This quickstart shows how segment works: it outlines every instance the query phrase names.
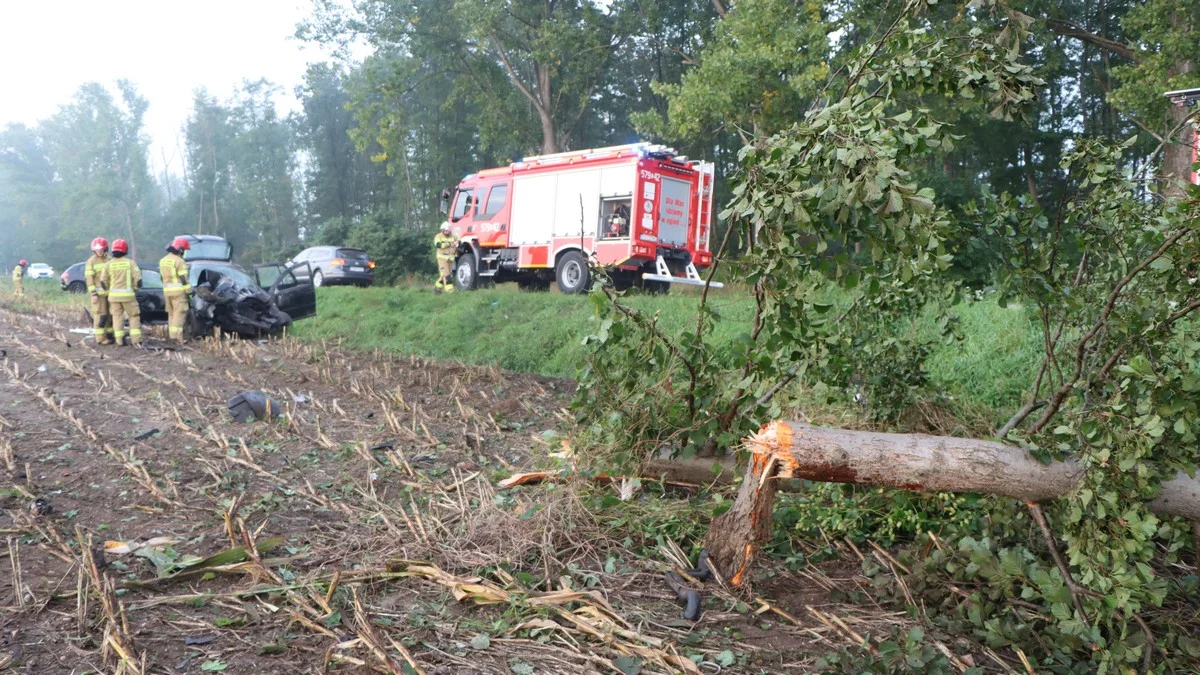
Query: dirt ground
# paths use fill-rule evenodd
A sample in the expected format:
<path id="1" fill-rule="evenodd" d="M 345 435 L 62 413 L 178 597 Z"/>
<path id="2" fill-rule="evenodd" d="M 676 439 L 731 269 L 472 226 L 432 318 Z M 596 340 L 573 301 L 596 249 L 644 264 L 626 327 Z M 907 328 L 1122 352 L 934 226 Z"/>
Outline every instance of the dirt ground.
<path id="1" fill-rule="evenodd" d="M 661 577 L 664 562 L 623 560 L 617 569 L 604 565 L 605 544 L 568 488 L 555 486 L 499 491 L 495 481 L 537 463 L 549 449 L 545 432 L 567 425 L 572 382 L 392 355 L 356 353 L 293 341 L 204 341 L 179 350 L 100 347 L 76 333 L 78 308 L 4 300 L 0 309 L 0 536 L 0 671 L 27 673 L 356 673 L 809 672 L 820 652 L 852 643 L 881 609 L 829 603 L 829 591 L 858 584 L 853 566 L 798 575 L 774 569 L 758 588 L 772 605 L 711 591 L 700 623 L 687 622 Z M 284 419 L 238 424 L 224 408 L 228 397 L 251 388 L 265 391 L 287 409 Z M 37 498 L 52 510 L 35 514 Z"/>

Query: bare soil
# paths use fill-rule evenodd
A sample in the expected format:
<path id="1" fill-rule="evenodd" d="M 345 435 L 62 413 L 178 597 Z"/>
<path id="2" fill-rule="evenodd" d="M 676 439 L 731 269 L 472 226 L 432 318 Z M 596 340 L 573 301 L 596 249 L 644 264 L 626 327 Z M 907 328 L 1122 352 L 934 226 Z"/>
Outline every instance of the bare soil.
<path id="1" fill-rule="evenodd" d="M 846 630 L 880 615 L 878 608 L 831 604 L 828 592 L 860 584 L 851 570 L 798 576 L 772 569 L 760 587 L 768 604 L 711 591 L 700 623 L 687 622 L 662 579 L 663 561 L 629 560 L 605 571 L 603 555 L 620 549 L 620 533 L 598 532 L 568 484 L 497 492 L 495 481 L 541 462 L 548 448 L 542 432 L 567 426 L 572 382 L 380 353 L 359 353 L 286 339 L 268 342 L 207 340 L 176 350 L 153 338 L 148 349 L 98 347 L 77 333 L 78 309 L 3 301 L 0 310 L 0 510 L 0 671 L 27 673 L 307 673 L 330 672 L 523 673 L 642 672 L 810 672 L 816 654 L 854 642 Z M 287 409 L 284 419 L 239 424 L 225 410 L 226 399 L 244 390 L 263 390 Z M 130 553 L 121 549 L 165 537 L 171 541 Z M 190 569 L 182 566 L 225 551 L 226 558 Z M 39 497 L 53 509 L 41 515 L 30 509 Z"/>

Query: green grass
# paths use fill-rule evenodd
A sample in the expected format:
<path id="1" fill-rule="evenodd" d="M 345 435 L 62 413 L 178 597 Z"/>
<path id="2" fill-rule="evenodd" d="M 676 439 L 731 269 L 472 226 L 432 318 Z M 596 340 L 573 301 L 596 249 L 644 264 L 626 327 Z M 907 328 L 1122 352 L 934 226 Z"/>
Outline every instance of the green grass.
<path id="1" fill-rule="evenodd" d="M 591 304 L 588 298 L 550 293 L 531 293 L 519 291 L 511 284 L 471 292 L 434 295 L 431 288 L 408 286 L 364 289 L 344 288 L 320 288 L 317 318 L 297 322 L 291 333 L 303 340 L 340 339 L 350 348 L 380 349 L 483 365 L 495 364 L 510 370 L 570 378 L 575 377 L 587 354 L 581 340 L 596 329 Z M 695 295 L 629 298 L 630 306 L 659 313 L 664 326 L 694 325 Z M 722 310 L 734 317 L 749 319 L 754 307 L 746 297 L 718 300 Z M 730 321 L 721 326 L 720 339 L 731 339 L 741 322 Z"/>
<path id="2" fill-rule="evenodd" d="M 482 365 L 496 365 L 510 370 L 570 378 L 575 377 L 587 354 L 581 340 L 595 329 L 592 306 L 586 298 L 549 293 L 525 293 L 508 284 L 473 292 L 434 295 L 431 288 L 414 286 L 364 289 L 324 288 L 319 290 L 318 317 L 296 323 L 291 333 L 305 341 L 340 340 L 349 348 L 378 349 Z M 956 310 L 966 339 L 937 349 L 927 364 L 934 385 L 962 404 L 1003 412 L 1017 408 L 1038 363 L 1040 335 L 1021 308 L 1000 308 L 994 301 L 962 303 Z M 627 299 L 629 306 L 659 315 L 664 331 L 690 330 L 695 324 L 694 308 L 699 296 L 694 293 L 673 293 L 668 296 L 635 296 Z M 754 301 L 744 291 L 713 291 L 710 300 L 723 316 L 714 338 L 728 341 L 749 330 Z M 933 331 L 931 319 L 922 329 Z"/>

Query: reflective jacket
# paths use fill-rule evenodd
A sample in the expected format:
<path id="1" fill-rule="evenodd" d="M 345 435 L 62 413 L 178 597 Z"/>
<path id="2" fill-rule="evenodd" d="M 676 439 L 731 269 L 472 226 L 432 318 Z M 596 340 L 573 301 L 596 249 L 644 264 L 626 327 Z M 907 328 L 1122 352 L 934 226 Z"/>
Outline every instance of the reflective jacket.
<path id="1" fill-rule="evenodd" d="M 103 296 L 107 295 L 107 289 L 100 284 L 99 280 L 100 272 L 109 260 L 106 256 L 94 255 L 86 261 L 84 275 L 88 293 Z"/>
<path id="2" fill-rule="evenodd" d="M 19 281 L 24 275 L 24 268 L 18 264 L 13 270 L 12 277 L 14 282 Z"/>
<path id="3" fill-rule="evenodd" d="M 439 233 L 435 237 L 434 241 L 435 255 L 440 259 L 453 260 L 455 257 L 455 253 L 457 246 L 457 241 L 452 235 Z"/>
<path id="4" fill-rule="evenodd" d="M 159 269 L 162 278 L 164 295 L 172 295 L 185 294 L 190 291 L 189 274 L 187 266 L 182 256 L 174 253 L 169 253 L 160 260 Z"/>
<path id="5" fill-rule="evenodd" d="M 136 299 L 136 291 L 141 281 L 140 270 L 134 261 L 127 257 L 110 259 L 100 272 L 100 281 L 108 291 L 110 301 L 128 301 Z"/>

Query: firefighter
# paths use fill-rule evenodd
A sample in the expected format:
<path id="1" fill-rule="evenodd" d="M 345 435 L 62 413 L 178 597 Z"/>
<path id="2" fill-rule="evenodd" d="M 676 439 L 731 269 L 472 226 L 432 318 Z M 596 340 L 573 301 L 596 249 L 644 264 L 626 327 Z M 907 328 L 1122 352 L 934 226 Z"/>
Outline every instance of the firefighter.
<path id="1" fill-rule="evenodd" d="M 122 239 L 116 239 L 111 246 L 112 258 L 102 269 L 100 275 L 101 282 L 108 291 L 108 299 L 114 330 L 115 340 L 118 345 L 124 345 L 126 317 L 129 322 L 129 338 L 132 345 L 137 346 L 141 344 L 142 336 L 140 321 L 140 311 L 135 293 L 141 285 L 141 274 L 136 262 L 126 257 L 128 250 L 128 243 Z"/>
<path id="2" fill-rule="evenodd" d="M 438 278 L 435 284 L 435 293 L 452 292 L 454 288 L 452 274 L 457 242 L 451 234 L 451 228 L 449 223 L 443 223 L 440 232 L 434 239 L 434 245 L 438 268 Z"/>
<path id="3" fill-rule="evenodd" d="M 87 290 L 91 297 L 91 305 L 95 339 L 97 344 L 111 344 L 113 340 L 113 332 L 111 324 L 108 300 L 108 292 L 100 282 L 100 273 L 108 261 L 108 253 L 109 245 L 106 239 L 102 237 L 97 237 L 91 241 L 92 256 L 85 263 L 85 279 Z"/>
<path id="4" fill-rule="evenodd" d="M 185 323 L 188 311 L 191 292 L 188 269 L 183 257 L 183 251 L 190 250 L 190 243 L 185 237 L 176 237 L 166 248 L 168 253 L 160 260 L 159 267 L 164 286 L 163 292 L 168 316 L 168 334 L 170 339 L 182 343 Z"/>
<path id="5" fill-rule="evenodd" d="M 12 275 L 14 286 L 14 298 L 24 298 L 23 285 L 23 279 L 29 264 L 27 260 L 22 259 L 14 269 Z"/>

